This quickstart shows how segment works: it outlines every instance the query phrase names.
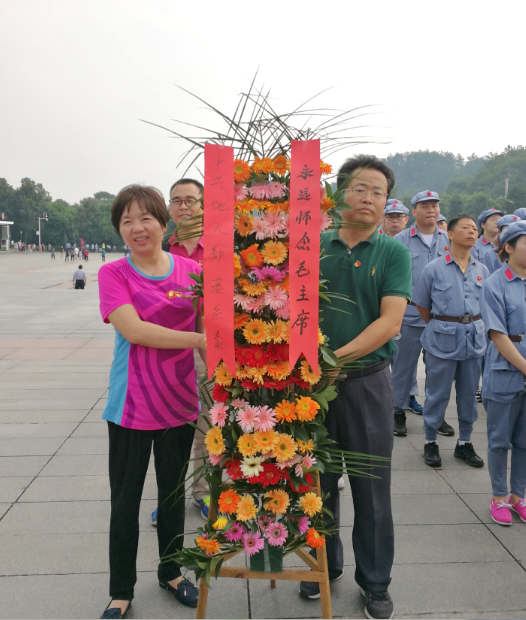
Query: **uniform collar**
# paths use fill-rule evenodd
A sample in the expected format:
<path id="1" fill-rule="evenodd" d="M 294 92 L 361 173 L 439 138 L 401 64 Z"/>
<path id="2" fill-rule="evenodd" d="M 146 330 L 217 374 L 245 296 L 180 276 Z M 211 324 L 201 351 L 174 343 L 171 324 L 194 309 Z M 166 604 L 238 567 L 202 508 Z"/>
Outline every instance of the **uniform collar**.
<path id="1" fill-rule="evenodd" d="M 483 236 L 481 238 L 483 245 L 487 245 L 491 243 Z"/>
<path id="2" fill-rule="evenodd" d="M 450 252 L 448 252 L 445 256 L 445 260 L 446 264 L 455 264 L 460 267 L 453 257 L 452 256 Z M 470 264 L 474 264 L 477 262 L 476 261 L 471 255 L 468 265 Z"/>
<path id="3" fill-rule="evenodd" d="M 416 224 L 411 227 L 410 231 L 410 235 L 411 237 L 418 236 L 422 239 L 422 233 L 417 229 Z M 436 225 L 435 232 L 434 230 L 433 237 L 434 237 L 438 234 L 445 234 L 445 232 Z"/>
<path id="4" fill-rule="evenodd" d="M 379 239 L 380 235 L 378 228 L 375 228 L 374 232 L 367 238 L 359 242 L 364 243 L 373 244 Z M 346 245 L 344 241 L 340 238 L 339 233 L 339 229 L 334 229 L 331 233 L 331 242 L 337 240 L 342 243 Z M 386 236 L 384 232 L 385 237 Z"/>
<path id="5" fill-rule="evenodd" d="M 511 269 L 507 263 L 506 264 L 502 269 L 506 280 L 506 281 L 510 282 L 516 279 L 520 279 L 520 277 Z"/>

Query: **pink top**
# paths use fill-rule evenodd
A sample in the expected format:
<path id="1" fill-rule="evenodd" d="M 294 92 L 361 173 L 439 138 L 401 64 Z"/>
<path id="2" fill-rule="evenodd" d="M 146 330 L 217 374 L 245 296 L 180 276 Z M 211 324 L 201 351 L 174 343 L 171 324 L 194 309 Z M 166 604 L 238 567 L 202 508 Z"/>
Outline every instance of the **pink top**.
<path id="1" fill-rule="evenodd" d="M 200 408 L 197 393 L 197 380 L 192 349 L 159 349 L 132 344 L 116 331 L 114 358 L 111 368 L 108 399 L 102 417 L 123 427 L 141 430 L 154 430 L 178 426 L 196 419 Z M 99 271 L 98 276 L 101 315 L 105 323 L 109 323 L 108 316 L 120 306 L 129 304 L 133 306 L 142 320 L 174 330 L 194 332 L 196 315 L 191 300 L 179 297 L 195 282 L 189 277 L 189 273 L 200 273 L 202 268 L 194 261 L 169 254 L 171 266 L 167 274 L 159 277 L 149 276 L 137 269 L 129 256 L 103 265 Z"/>
<path id="2" fill-rule="evenodd" d="M 203 237 L 201 237 L 198 242 L 191 254 L 189 255 L 187 250 L 185 246 L 181 243 L 177 241 L 169 246 L 169 253 L 177 255 L 185 258 L 189 258 L 201 265 L 203 264 L 203 255 L 204 251 L 203 242 Z"/>

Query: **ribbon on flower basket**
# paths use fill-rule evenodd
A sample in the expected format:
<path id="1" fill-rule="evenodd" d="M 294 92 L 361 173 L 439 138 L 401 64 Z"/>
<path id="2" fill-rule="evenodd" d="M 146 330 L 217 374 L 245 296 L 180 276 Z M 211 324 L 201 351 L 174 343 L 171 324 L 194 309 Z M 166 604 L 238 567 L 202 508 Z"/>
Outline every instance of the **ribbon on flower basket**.
<path id="1" fill-rule="evenodd" d="M 290 279 L 290 330 L 289 363 L 291 371 L 302 353 L 314 371 L 319 375 L 318 358 L 319 287 L 320 221 L 320 140 L 291 141 L 290 202 L 290 245 L 289 249 Z"/>
<path id="2" fill-rule="evenodd" d="M 204 278 L 204 317 L 208 343 L 207 350 L 208 378 L 211 378 L 221 359 L 234 377 L 236 373 L 234 341 L 234 316 L 233 293 L 234 269 L 234 151 L 232 147 L 211 144 L 207 143 L 205 147 L 204 235 L 204 256 L 203 260 Z"/>

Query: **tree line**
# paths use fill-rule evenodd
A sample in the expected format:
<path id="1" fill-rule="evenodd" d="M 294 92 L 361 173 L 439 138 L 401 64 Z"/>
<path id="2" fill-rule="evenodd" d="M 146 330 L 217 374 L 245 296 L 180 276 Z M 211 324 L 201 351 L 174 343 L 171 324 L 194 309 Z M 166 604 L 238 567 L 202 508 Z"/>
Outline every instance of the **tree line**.
<path id="1" fill-rule="evenodd" d="M 411 208 L 410 199 L 419 191 L 427 189 L 439 192 L 441 197 L 441 210 L 448 219 L 460 213 L 467 213 L 476 217 L 481 211 L 494 207 L 509 213 L 520 207 L 526 207 L 526 147 L 520 146 L 515 147 L 507 146 L 502 153 L 490 153 L 482 158 L 474 154 L 467 158 L 448 152 L 428 151 L 415 151 L 390 155 L 384 160 L 394 170 L 396 181 L 392 197 L 401 199 L 407 207 Z M 5 213 L 5 218 L 16 222 L 12 229 L 12 238 L 29 243 L 38 243 L 38 217 L 47 212 L 48 220 L 41 223 L 42 241 L 59 247 L 66 242 L 77 243 L 81 237 L 88 243 L 104 243 L 121 247 L 122 241 L 111 225 L 110 212 L 115 196 L 109 192 L 101 191 L 74 204 L 70 204 L 61 199 L 54 200 L 41 184 L 27 178 L 22 179 L 19 188 L 14 188 L 4 179 L 0 177 L 0 212 Z M 508 177 L 508 192 L 505 198 L 505 181 Z"/>

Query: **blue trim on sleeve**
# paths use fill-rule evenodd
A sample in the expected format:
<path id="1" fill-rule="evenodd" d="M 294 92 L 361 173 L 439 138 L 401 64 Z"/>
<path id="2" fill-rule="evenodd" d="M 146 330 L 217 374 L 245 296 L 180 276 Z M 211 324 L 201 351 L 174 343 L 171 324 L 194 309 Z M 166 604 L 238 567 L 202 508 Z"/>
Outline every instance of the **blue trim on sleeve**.
<path id="1" fill-rule="evenodd" d="M 127 393 L 129 356 L 130 342 L 125 339 L 117 330 L 116 332 L 114 355 L 114 359 L 111 368 L 109 382 L 109 392 L 106 405 L 101 418 L 121 426 L 124 407 Z"/>
<path id="2" fill-rule="evenodd" d="M 151 276 L 146 274 L 140 270 L 136 267 L 131 259 L 131 255 L 129 253 L 126 258 L 129 264 L 134 270 L 142 276 L 150 280 L 163 280 L 171 276 L 174 269 L 174 261 L 173 257 L 171 253 L 165 252 L 168 256 L 170 260 L 170 266 L 169 270 L 165 275 L 161 276 Z"/>

